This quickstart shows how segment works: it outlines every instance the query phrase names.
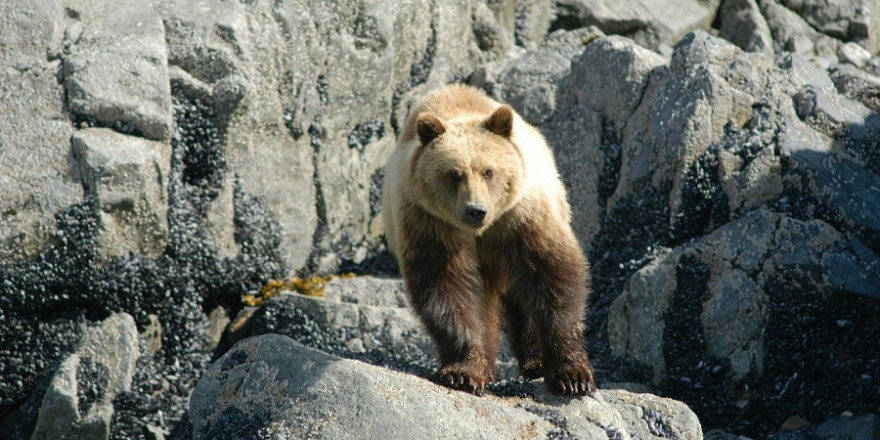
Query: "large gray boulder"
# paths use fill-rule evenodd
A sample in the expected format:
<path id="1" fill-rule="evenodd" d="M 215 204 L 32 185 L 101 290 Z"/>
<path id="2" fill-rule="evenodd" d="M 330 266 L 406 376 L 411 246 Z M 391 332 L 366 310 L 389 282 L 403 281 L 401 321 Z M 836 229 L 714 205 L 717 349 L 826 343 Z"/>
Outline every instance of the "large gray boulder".
<path id="1" fill-rule="evenodd" d="M 513 51 L 507 57 L 479 68 L 470 79 L 471 84 L 485 90 L 498 100 L 510 104 L 527 121 L 535 125 L 541 125 L 556 111 L 560 98 L 567 95 L 559 88 L 564 88 L 572 69 L 572 63 L 590 42 L 605 35 L 594 26 L 573 31 L 558 30 L 547 36 L 546 40 L 539 46 L 530 50 L 521 52 Z"/>
<path id="2" fill-rule="evenodd" d="M 796 53 L 808 58 L 817 65 L 828 66 L 833 65 L 838 61 L 841 48 L 844 44 L 839 35 L 824 33 L 818 30 L 805 19 L 804 15 L 787 8 L 784 4 L 774 1 L 759 2 L 764 17 L 773 37 L 773 43 L 774 51 L 778 54 L 789 52 Z"/>
<path id="3" fill-rule="evenodd" d="M 289 70 L 296 53 L 284 58 L 281 53 L 314 36 L 314 25 L 305 16 L 303 26 L 287 24 L 296 31 L 288 33 L 280 25 L 288 14 L 283 9 L 274 17 L 266 4 L 258 5 L 251 14 L 240 4 L 213 1 L 203 8 L 192 8 L 182 2 L 164 1 L 155 4 L 165 26 L 168 43 L 168 58 L 179 136 L 173 144 L 179 150 L 183 150 L 182 162 L 195 168 L 192 172 L 184 170 L 184 180 L 196 186 L 208 187 L 215 197 L 205 197 L 200 225 L 222 256 L 231 257 L 239 255 L 241 243 L 236 238 L 235 208 L 247 194 L 257 200 L 279 224 L 283 259 L 288 271 L 302 267 L 307 259 L 317 221 L 315 206 L 314 166 L 308 138 L 295 139 L 287 126 L 293 116 L 283 106 L 281 93 L 290 91 L 281 81 L 292 80 Z M 317 104 L 313 83 L 300 89 L 311 92 L 305 105 Z M 296 197 L 290 197 L 292 188 L 296 188 Z M 310 68 L 311 64 L 301 63 L 303 69 Z M 261 47 L 274 48 L 265 52 Z"/>
<path id="4" fill-rule="evenodd" d="M 785 110 L 786 126 L 780 147 L 782 154 L 792 159 L 809 176 L 804 183 L 806 190 L 819 196 L 846 221 L 853 225 L 855 234 L 873 249 L 878 247 L 877 233 L 880 229 L 880 214 L 870 207 L 880 203 L 880 161 L 876 152 L 877 138 L 880 133 L 880 120 L 867 106 L 838 93 L 827 73 L 818 71 L 794 55 L 783 60 L 782 66 L 789 78 L 809 79 L 811 80 L 788 85 L 787 91 L 792 97 L 793 107 L 780 107 Z M 876 286 L 869 290 L 876 291 Z"/>
<path id="5" fill-rule="evenodd" d="M 561 94 L 575 105 L 597 112 L 612 123 L 616 132 L 622 132 L 626 124 L 640 103 L 647 88 L 650 75 L 654 70 L 667 65 L 669 61 L 661 56 L 640 46 L 630 39 L 618 36 L 609 36 L 594 40 L 584 48 L 572 63 L 571 73 Z"/>
<path id="6" fill-rule="evenodd" d="M 400 438 L 483 439 L 540 439 L 561 436 L 580 438 L 649 439 L 702 439 L 701 427 L 694 414 L 682 403 L 645 394 L 634 394 L 620 390 L 600 390 L 594 396 L 575 399 L 558 398 L 548 394 L 540 382 L 523 384 L 520 391 L 525 397 L 486 396 L 482 398 L 447 389 L 420 378 L 349 360 L 343 360 L 303 346 L 286 337 L 270 334 L 241 341 L 215 363 L 199 382 L 190 400 L 190 416 L 194 439 L 276 438 L 304 438 L 325 439 L 351 437 L 366 439 Z"/>
<path id="7" fill-rule="evenodd" d="M 835 86 L 840 93 L 848 98 L 856 100 L 864 104 L 875 112 L 880 111 L 880 77 L 874 75 L 861 70 L 850 64 L 841 64 L 832 69 L 829 73 L 832 80 Z"/>
<path id="8" fill-rule="evenodd" d="M 780 279 L 816 279 L 816 287 L 830 294 L 839 290 L 868 294 L 877 291 L 868 286 L 880 286 L 880 271 L 862 267 L 852 244 L 826 223 L 817 220 L 805 222 L 758 210 L 722 227 L 693 244 L 681 247 L 653 261 L 638 271 L 609 309 L 609 342 L 615 355 L 631 357 L 653 368 L 653 382 L 658 385 L 667 379 L 667 364 L 677 362 L 664 347 L 668 323 L 676 312 L 674 296 L 701 292 L 701 305 L 697 308 L 707 355 L 728 361 L 733 381 L 742 381 L 750 375 L 762 375 L 765 361 L 764 333 L 771 315 L 771 303 L 778 300 L 772 287 Z M 704 270 L 699 278 L 705 285 L 694 286 L 695 280 L 686 272 Z"/>

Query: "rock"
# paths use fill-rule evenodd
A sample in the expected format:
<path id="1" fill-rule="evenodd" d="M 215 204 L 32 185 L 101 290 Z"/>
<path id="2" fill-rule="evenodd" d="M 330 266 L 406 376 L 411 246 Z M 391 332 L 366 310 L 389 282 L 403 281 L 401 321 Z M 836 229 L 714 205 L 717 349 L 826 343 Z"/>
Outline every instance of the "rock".
<path id="1" fill-rule="evenodd" d="M 146 327 L 143 332 L 140 333 L 140 337 L 144 339 L 146 349 L 149 355 L 155 355 L 160 352 L 162 345 L 163 329 L 158 316 L 154 314 L 149 314 L 148 319 L 149 323 Z"/>
<path id="2" fill-rule="evenodd" d="M 805 222 L 759 210 L 748 214 L 720 228 L 692 244 L 679 248 L 652 261 L 635 274 L 609 309 L 609 342 L 614 355 L 631 357 L 652 368 L 654 383 L 658 385 L 668 380 L 667 375 L 682 374 L 682 369 L 670 374 L 670 364 L 682 362 L 681 355 L 667 344 L 670 332 L 680 331 L 676 320 L 693 320 L 701 329 L 688 349 L 690 353 L 704 351 L 711 358 L 724 359 L 734 382 L 744 381 L 751 375 L 761 375 L 770 353 L 766 346 L 764 330 L 774 318 L 775 302 L 782 301 L 781 294 L 772 287 L 779 280 L 816 280 L 810 284 L 824 292 L 849 292 L 871 296 L 869 285 L 877 286 L 880 280 L 877 272 L 862 265 L 849 242 L 828 224 L 818 220 Z M 678 306 L 684 302 L 697 300 L 693 295 L 701 296 L 691 311 L 699 313 L 698 317 L 674 317 L 688 312 Z"/>
<path id="3" fill-rule="evenodd" d="M 813 435 L 821 439 L 843 439 L 854 440 L 858 439 L 875 440 L 880 439 L 880 418 L 873 414 L 867 414 L 859 416 L 854 416 L 850 414 L 845 414 L 833 419 L 828 420 L 817 425 L 813 430 Z"/>
<path id="4" fill-rule="evenodd" d="M 666 372 L 666 364 L 662 344 L 657 344 L 657 336 L 649 337 L 647 335 L 662 335 L 664 330 L 663 320 L 658 312 L 662 300 L 671 295 L 675 287 L 674 273 L 664 259 L 650 263 L 638 271 L 629 281 L 623 293 L 614 302 L 609 310 L 609 342 L 614 356 L 628 356 L 651 366 L 653 375 L 652 382 L 661 383 Z M 632 308 L 626 307 L 631 304 L 640 306 Z"/>
<path id="5" fill-rule="evenodd" d="M 829 73 L 831 78 L 838 92 L 850 99 L 859 101 L 867 107 L 876 112 L 880 111 L 880 78 L 855 67 L 849 64 L 841 64 L 834 67 Z"/>
<path id="6" fill-rule="evenodd" d="M 556 31 L 539 47 L 518 55 L 515 59 L 504 59 L 477 70 L 470 80 L 471 84 L 489 91 L 495 98 L 514 107 L 523 118 L 535 125 L 540 125 L 548 119 L 557 108 L 557 101 L 560 95 L 559 89 L 572 70 L 572 59 L 584 49 L 584 45 L 603 34 L 593 27 L 576 31 Z"/>
<path id="7" fill-rule="evenodd" d="M 812 63 L 806 58 L 794 53 L 782 56 L 778 64 L 781 69 L 787 73 L 786 80 L 783 84 L 787 86 L 784 93 L 793 94 L 800 92 L 807 84 L 818 90 L 830 90 L 834 87 L 834 83 L 830 79 L 827 72 Z"/>
<path id="8" fill-rule="evenodd" d="M 768 148 L 762 148 L 747 162 L 740 155 L 728 150 L 724 150 L 719 153 L 719 170 L 718 177 L 728 201 L 727 207 L 729 212 L 739 212 L 756 208 L 769 201 L 774 200 L 781 196 L 783 191 L 782 164 L 780 157 Z"/>
<path id="9" fill-rule="evenodd" d="M 215 1 L 210 8 L 190 8 L 188 4 L 167 0 L 156 5 L 164 20 L 169 41 L 169 63 L 181 88 L 174 95 L 180 103 L 204 108 L 203 113 L 216 120 L 217 142 L 191 147 L 217 159 L 216 169 L 201 179 L 221 196 L 211 199 L 204 224 L 219 247 L 231 256 L 237 252 L 232 207 L 236 187 L 260 201 L 280 224 L 283 254 L 290 273 L 307 266 L 322 272 L 333 272 L 342 264 L 360 264 L 367 249 L 377 247 L 373 225 L 378 217 L 381 168 L 394 143 L 394 128 L 401 125 L 410 102 L 428 89 L 447 82 L 473 68 L 478 60 L 499 57 L 499 52 L 513 44 L 515 3 L 444 3 L 420 2 L 390 7 L 353 0 L 331 5 L 288 2 L 280 4 L 260 3 L 250 8 Z M 287 197 L 289 188 L 298 188 L 297 197 Z M 353 107 L 359 109 L 356 118 L 348 114 Z M 431 25 L 408 26 L 413 22 Z M 203 62 L 206 52 L 211 62 Z"/>
<path id="10" fill-rule="evenodd" d="M 474 3 L 472 14 L 473 19 L 472 27 L 477 45 L 483 51 L 501 55 L 508 51 L 514 44 L 514 38 L 513 25 L 515 1 L 502 1 L 490 3 Z"/>
<path id="11" fill-rule="evenodd" d="M 168 144 L 125 135 L 104 128 L 90 128 L 77 131 L 71 139 L 73 154 L 78 163 L 87 197 L 93 197 L 97 204 L 99 223 L 98 244 L 99 262 L 131 253 L 153 258 L 160 256 L 164 252 L 168 239 L 167 205 L 171 150 Z"/>
<path id="12" fill-rule="evenodd" d="M 159 427 L 153 425 L 147 424 L 145 428 L 145 436 L 147 440 L 164 440 L 169 433 L 163 429 Z"/>
<path id="13" fill-rule="evenodd" d="M 555 0 L 556 17 L 552 27 L 570 29 L 594 25 L 607 34 L 617 34 L 629 37 L 642 46 L 653 48 L 661 44 L 674 44 L 689 32 L 699 29 L 709 29 L 720 1 L 710 1 L 706 2 L 687 0 L 678 0 L 671 2 L 655 3 L 645 0 L 631 0 L 615 2 L 604 2 L 597 0 Z"/>
<path id="14" fill-rule="evenodd" d="M 207 350 L 212 351 L 216 350 L 220 343 L 231 321 L 226 311 L 223 307 L 217 307 L 208 314 L 209 323 L 206 330 L 207 342 Z"/>
<path id="15" fill-rule="evenodd" d="M 633 382 L 690 404 L 709 428 L 764 439 L 790 416 L 799 415 L 813 423 L 791 435 L 810 434 L 819 421 L 873 405 L 880 358 L 873 335 L 880 333 L 880 194 L 877 57 L 857 68 L 865 53 L 849 55 L 854 43 L 874 54 L 874 1 L 758 0 L 600 3 L 592 0 L 408 1 L 187 1 L 13 0 L 0 3 L 0 245 L 0 430 L 13 440 L 29 438 L 37 420 L 51 378 L 72 378 L 73 361 L 65 361 L 89 320 L 124 311 L 135 319 L 147 342 L 128 391 L 113 397 L 113 438 L 190 438 L 192 427 L 184 420 L 186 400 L 214 353 L 242 335 L 281 330 L 309 346 L 428 377 L 435 365 L 432 345 L 407 307 L 400 280 L 375 278 L 332 281 L 321 298 L 284 294 L 241 312 L 232 326 L 224 316 L 242 311 L 241 297 L 273 279 L 350 271 L 397 277 L 397 268 L 382 244 L 380 213 L 382 165 L 413 102 L 442 83 L 474 83 L 514 105 L 547 135 L 572 202 L 574 227 L 593 267 L 593 294 L 584 328 L 600 381 Z M 556 414 L 542 410 L 534 425 L 563 438 L 581 418 L 567 416 L 564 427 L 546 421 Z M 529 386 L 514 380 L 492 385 L 498 401 Z M 618 414 L 638 413 L 662 435 L 662 413 L 633 409 Z M 497 365 L 501 378 L 517 375 L 508 355 Z M 649 438 L 633 427 L 603 436 Z M 94 402 L 95 419 L 103 431 L 107 412 Z M 79 358 L 85 375 L 101 369 Z"/>
<path id="16" fill-rule="evenodd" d="M 352 278 L 337 277 L 330 280 L 324 288 L 324 298 L 331 301 L 338 301 L 367 306 L 392 307 L 408 307 L 408 301 L 402 280 L 394 278 L 379 278 L 371 276 L 359 276 Z"/>
<path id="17" fill-rule="evenodd" d="M 170 86 L 163 26 L 158 14 L 150 8 L 145 8 L 135 1 L 114 2 L 105 5 L 103 1 L 82 0 L 67 5 L 67 26 L 69 30 L 63 71 L 69 110 L 85 123 L 111 127 L 119 131 L 140 135 L 152 140 L 169 140 L 171 135 L 172 115 Z M 119 44 L 119 40 L 126 41 L 124 45 Z"/>
<path id="18" fill-rule="evenodd" d="M 278 25 L 285 20 L 288 12 L 281 9 L 274 18 L 262 5 L 250 17 L 240 5 L 211 1 L 211 7 L 193 8 L 177 1 L 158 2 L 157 9 L 163 18 L 169 43 L 168 63 L 171 67 L 173 90 L 177 106 L 178 127 L 193 127 L 180 134 L 178 147 L 191 155 L 185 162 L 197 162 L 193 172 L 184 171 L 184 179 L 195 185 L 209 187 L 216 197 L 207 198 L 203 227 L 224 256 L 233 257 L 241 251 L 241 244 L 236 238 L 235 206 L 248 196 L 266 210 L 278 224 L 285 270 L 292 271 L 303 266 L 308 258 L 318 220 L 315 206 L 314 167 L 309 139 L 291 136 L 289 125 L 291 116 L 284 107 L 282 91 L 289 88 L 281 83 L 291 74 L 289 65 L 304 49 L 298 48 L 289 58 L 281 56 L 281 51 L 309 39 L 309 29 L 314 32 L 313 24 L 285 37 Z M 310 88 L 312 101 L 302 103 L 317 108 L 317 93 Z M 272 51 L 257 50 L 263 46 L 277 48 Z M 210 128 L 209 137 L 198 131 Z M 290 188 L 297 188 L 295 197 L 290 196 Z M 248 19 L 255 23 L 251 30 L 248 26 Z M 300 84 L 303 92 L 310 87 Z"/>
<path id="19" fill-rule="evenodd" d="M 68 163 L 69 137 L 74 130 L 64 109 L 65 91 L 55 76 L 60 67 L 56 56 L 61 44 L 62 21 L 62 1 L 15 1 L 3 2 L 0 6 L 0 59 L 0 100 L 5 104 L 0 120 L 0 189 L 0 264 L 10 264 L 34 258 L 62 240 L 55 214 L 67 211 L 84 199 L 82 185 Z"/>
<path id="20" fill-rule="evenodd" d="M 817 31 L 797 13 L 774 1 L 760 2 L 762 12 L 773 37 L 775 53 L 788 52 L 793 52 L 809 58 L 820 64 L 834 64 L 837 60 L 840 41 Z"/>
<path id="21" fill-rule="evenodd" d="M 123 313 L 112 315 L 97 326 L 86 331 L 76 352 L 64 360 L 52 380 L 45 394 L 36 427 L 31 439 L 109 439 L 113 412 L 113 400 L 116 395 L 130 390 L 136 360 L 139 354 L 136 326 L 131 316 Z"/>
<path id="22" fill-rule="evenodd" d="M 236 332 L 235 340 L 248 335 L 258 335 L 266 333 L 279 333 L 293 338 L 311 347 L 346 357 L 352 357 L 373 363 L 388 364 L 409 371 L 432 371 L 438 367 L 433 342 L 408 304 L 402 280 L 377 278 L 369 276 L 360 276 L 352 278 L 334 278 L 324 287 L 322 296 L 310 296 L 284 290 L 257 310 L 244 310 L 239 317 L 241 329 Z M 505 341 L 496 363 L 496 374 L 499 379 L 519 377 L 518 365 Z"/>
<path id="23" fill-rule="evenodd" d="M 808 190 L 821 195 L 828 203 L 856 227 L 857 234 L 873 249 L 878 249 L 875 231 L 880 231 L 880 215 L 867 207 L 880 202 L 877 173 L 880 168 L 880 162 L 875 153 L 873 140 L 880 131 L 880 124 L 868 109 L 858 103 L 836 94 L 826 88 L 818 89 L 806 87 L 795 95 L 796 117 L 790 116 L 789 128 L 782 139 L 781 152 L 790 157 L 811 176 L 807 179 Z M 837 154 L 836 149 L 843 150 L 846 154 Z M 804 119 L 805 125 L 795 118 Z M 819 132 L 811 130 L 806 126 L 814 128 Z"/>
<path id="24" fill-rule="evenodd" d="M 714 429 L 708 431 L 704 433 L 704 440 L 749 440 L 749 437 L 743 436 L 739 436 L 722 430 Z"/>
<path id="25" fill-rule="evenodd" d="M 277 333 L 286 335 L 306 344 L 323 350 L 357 353 L 369 353 L 384 352 L 434 367 L 433 343 L 424 331 L 419 321 L 408 307 L 402 281 L 398 279 L 382 279 L 365 276 L 346 279 L 339 278 L 332 280 L 324 287 L 323 296 L 309 296 L 291 292 L 283 292 L 258 309 L 249 320 L 247 329 L 244 334 L 255 335 L 266 333 Z"/>
<path id="26" fill-rule="evenodd" d="M 551 20 L 553 15 L 553 6 L 551 2 L 536 0 L 517 0 L 516 5 L 515 30 L 515 37 L 516 43 L 529 49 L 533 49 L 539 45 L 548 34 Z"/>
<path id="27" fill-rule="evenodd" d="M 781 0 L 781 3 L 798 13 L 809 23 L 822 32 L 842 40 L 855 40 L 862 43 L 870 52 L 877 52 L 880 48 L 880 36 L 877 31 L 880 24 L 880 5 L 871 0 L 858 0 L 847 2 L 826 2 L 819 0 Z"/>
<path id="28" fill-rule="evenodd" d="M 865 71 L 875 76 L 880 75 L 880 57 L 875 56 L 870 59 L 865 67 Z"/>
<path id="29" fill-rule="evenodd" d="M 619 182 L 608 202 L 612 210 L 617 203 L 626 203 L 627 198 L 643 191 L 666 191 L 667 186 L 671 188 L 669 208 L 671 219 L 679 218 L 678 212 L 687 207 L 682 204 L 686 194 L 689 168 L 714 144 L 719 143 L 729 128 L 743 126 L 747 121 L 757 97 L 753 95 L 755 90 L 763 90 L 767 85 L 768 60 L 760 55 L 744 53 L 730 43 L 699 31 L 688 35 L 677 47 L 668 68 L 652 72 L 642 97 L 619 137 L 622 147 Z"/>
<path id="30" fill-rule="evenodd" d="M 541 384 L 523 384 L 525 393 L 534 397 L 478 397 L 445 389 L 420 378 L 349 360 L 343 360 L 302 346 L 283 335 L 265 335 L 242 341 L 220 358 L 198 384 L 192 396 L 190 414 L 194 439 L 210 438 L 217 439 L 259 436 L 295 438 L 336 438 L 355 435 L 359 438 L 520 438 L 541 438 L 563 435 L 585 438 L 669 438 L 692 439 L 703 438 L 699 422 L 690 410 L 682 403 L 645 394 L 638 395 L 618 390 L 600 390 L 596 396 L 579 399 L 562 399 L 546 394 Z"/>
<path id="31" fill-rule="evenodd" d="M 842 45 L 839 50 L 838 53 L 841 62 L 846 62 L 854 65 L 860 68 L 864 67 L 871 58 L 872 57 L 871 53 L 858 44 L 853 42 L 849 42 Z"/>
<path id="32" fill-rule="evenodd" d="M 776 2 L 761 2 L 760 6 L 772 35 L 776 52 L 786 51 L 801 54 L 813 53 L 814 41 L 819 34 L 808 25 L 799 15 Z"/>
<path id="33" fill-rule="evenodd" d="M 569 199 L 574 212 L 572 223 L 576 235 L 585 249 L 589 249 L 600 228 L 601 207 L 613 188 L 606 178 L 608 170 L 615 168 L 620 159 L 620 146 L 617 139 L 636 107 L 641 101 L 651 71 L 664 65 L 666 60 L 652 52 L 645 50 L 628 39 L 617 36 L 597 38 L 585 46 L 580 54 L 572 63 L 571 72 L 562 84 L 558 93 L 560 101 L 556 112 L 540 126 L 553 150 L 560 173 L 569 188 Z M 592 160 L 582 160 L 587 156 Z"/>
<path id="34" fill-rule="evenodd" d="M 863 141 L 870 138 L 880 130 L 880 122 L 873 121 L 871 110 L 866 107 L 839 94 L 826 74 L 822 73 L 823 78 L 818 87 L 812 83 L 806 83 L 794 96 L 795 110 L 799 118 L 816 130 L 830 137 L 840 136 L 842 131 L 858 128 L 859 132 L 849 133 L 849 137 L 856 142 Z"/>
<path id="35" fill-rule="evenodd" d="M 29 1 L 14 0 L 4 3 L 3 10 L 4 14 L 2 20 L 4 32 L 0 37 L 0 59 L 4 68 L 2 74 L 7 75 L 14 75 L 26 72 L 39 67 L 49 59 L 56 60 L 62 47 L 62 43 L 64 28 L 62 19 L 64 3 L 59 1 L 51 0 Z M 14 15 L 11 11 L 20 12 Z"/>
<path id="36" fill-rule="evenodd" d="M 858 235 L 873 249 L 878 248 L 877 234 L 880 229 L 880 215 L 868 207 L 880 202 L 880 179 L 877 174 L 864 169 L 851 160 L 805 147 L 800 140 L 793 136 L 786 139 L 786 153 L 790 152 L 792 158 L 802 167 L 804 172 L 812 173 L 813 177 L 809 182 L 809 189 L 820 195 L 846 219 L 852 222 Z M 870 288 L 869 291 L 876 292 L 876 288 Z"/>
<path id="37" fill-rule="evenodd" d="M 552 146 L 560 175 L 567 187 L 569 201 L 573 210 L 572 221 L 573 230 L 583 249 L 589 249 L 593 240 L 600 231 L 601 201 L 606 194 L 602 193 L 602 174 L 605 166 L 612 163 L 620 148 L 603 148 L 602 137 L 605 130 L 602 118 L 599 113 L 580 106 L 572 106 L 556 111 L 553 116 L 540 127 L 548 142 Z M 583 160 L 586 156 L 592 160 Z"/>
<path id="38" fill-rule="evenodd" d="M 615 125 L 614 129 L 619 133 L 623 131 L 626 124 L 643 98 L 651 72 L 665 65 L 669 62 L 655 53 L 641 47 L 629 39 L 617 36 L 609 36 L 594 40 L 584 48 L 579 57 L 572 62 L 571 73 L 562 95 L 574 100 L 575 104 L 597 112 Z"/>
<path id="39" fill-rule="evenodd" d="M 770 29 L 762 14 L 756 0 L 723 0 L 719 12 L 721 23 L 720 35 L 733 43 L 745 51 L 762 53 L 768 56 L 773 56 L 773 41 Z"/>

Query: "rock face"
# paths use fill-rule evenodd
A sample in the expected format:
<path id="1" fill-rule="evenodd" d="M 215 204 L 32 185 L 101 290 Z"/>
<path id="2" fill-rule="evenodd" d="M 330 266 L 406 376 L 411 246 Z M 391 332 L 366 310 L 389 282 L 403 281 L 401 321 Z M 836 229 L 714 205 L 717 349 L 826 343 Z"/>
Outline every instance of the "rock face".
<path id="1" fill-rule="evenodd" d="M 520 384 L 521 397 L 477 397 L 464 393 L 451 391 L 419 378 L 386 370 L 355 361 L 340 359 L 301 345 L 284 336 L 269 334 L 241 341 L 216 362 L 193 391 L 190 414 L 194 439 L 272 438 L 306 438 L 323 439 L 353 437 L 368 439 L 393 438 L 429 438 L 542 439 L 556 436 L 579 438 L 651 439 L 655 438 L 702 439 L 702 432 L 696 416 L 683 404 L 668 399 L 616 390 L 601 390 L 596 396 L 576 399 L 557 398 L 543 392 L 543 384 Z"/>
<path id="2" fill-rule="evenodd" d="M 98 438 L 192 438 L 187 398 L 212 360 L 241 338 L 275 331 L 327 352 L 423 377 L 434 369 L 433 349 L 406 305 L 395 263 L 384 247 L 379 213 L 384 163 L 411 103 L 437 85 L 468 82 L 509 103 L 547 135 L 571 200 L 574 228 L 593 266 L 593 287 L 585 337 L 600 382 L 636 382 L 645 390 L 686 402 L 705 427 L 727 437 L 788 438 L 782 422 L 795 415 L 810 423 L 793 435 L 828 437 L 852 420 L 876 425 L 880 350 L 880 73 L 877 1 L 749 0 L 698 1 L 496 0 L 199 1 L 7 0 L 0 2 L 0 333 L 0 438 L 22 439 L 62 432 L 95 433 Z M 83 357 L 80 343 L 118 312 L 129 315 L 146 342 L 106 346 L 138 358 L 130 384 L 110 387 L 94 355 Z M 533 413 L 509 405 L 510 382 L 502 382 L 488 405 L 557 438 L 578 422 L 538 399 Z M 362 276 L 331 281 L 322 297 L 283 293 L 252 309 L 242 299 L 272 279 L 349 272 Z M 673 414 L 618 403 L 651 398 L 604 391 L 601 398 L 620 415 L 619 432 L 603 431 L 610 439 L 643 436 L 633 421 Z M 514 364 L 506 357 L 497 365 L 501 377 L 515 377 Z M 225 430 L 200 418 L 199 433 Z M 89 395 L 73 398 L 72 384 Z"/>
<path id="3" fill-rule="evenodd" d="M 0 6 L 3 32 L 0 36 L 0 58 L 3 68 L 0 72 L 0 98 L 4 104 L 4 113 L 0 121 L 0 187 L 4 188 L 0 194 L 0 264 L 12 264 L 29 259 L 45 251 L 58 241 L 56 213 L 64 211 L 82 200 L 83 190 L 74 171 L 68 164 L 69 140 L 73 130 L 69 115 L 63 110 L 65 89 L 57 80 L 56 73 L 62 66 L 57 58 L 61 34 L 58 23 L 63 14 L 61 2 L 43 2 L 40 7 L 31 9 L 32 1 L 9 1 Z M 31 10 L 30 16 L 20 15 L 15 11 Z"/>
<path id="4" fill-rule="evenodd" d="M 748 376 L 763 373 L 766 354 L 765 331 L 772 314 L 771 305 L 780 293 L 774 285 L 782 278 L 816 277 L 820 294 L 831 296 L 847 290 L 855 294 L 875 295 L 880 276 L 860 266 L 849 242 L 829 225 L 819 219 L 806 222 L 760 210 L 750 213 L 716 230 L 696 242 L 656 259 L 638 271 L 609 309 L 609 340 L 614 354 L 633 357 L 648 365 L 652 365 L 655 381 L 661 382 L 668 374 L 664 346 L 669 316 L 680 313 L 680 302 L 695 300 L 686 296 L 698 292 L 702 297 L 699 320 L 707 355 L 729 365 L 732 380 L 742 381 Z"/>

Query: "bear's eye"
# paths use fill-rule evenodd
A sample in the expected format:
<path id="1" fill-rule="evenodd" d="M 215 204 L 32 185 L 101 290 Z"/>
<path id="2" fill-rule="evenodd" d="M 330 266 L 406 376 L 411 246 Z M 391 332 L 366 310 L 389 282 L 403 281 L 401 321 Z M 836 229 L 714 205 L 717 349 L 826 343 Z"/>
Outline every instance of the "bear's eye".
<path id="1" fill-rule="evenodd" d="M 462 179 L 462 175 L 458 172 L 456 171 L 453 171 L 449 172 L 449 178 L 452 183 L 456 185 L 460 183 Z"/>
<path id="2" fill-rule="evenodd" d="M 488 180 L 493 178 L 494 175 L 493 170 L 489 169 L 485 171 L 484 170 L 483 177 Z"/>

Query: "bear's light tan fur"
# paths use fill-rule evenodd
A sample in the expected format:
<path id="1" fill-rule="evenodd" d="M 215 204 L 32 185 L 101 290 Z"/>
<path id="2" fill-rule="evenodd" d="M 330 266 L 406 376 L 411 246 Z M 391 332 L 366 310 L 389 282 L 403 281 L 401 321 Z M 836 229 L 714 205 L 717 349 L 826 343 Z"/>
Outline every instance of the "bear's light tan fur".
<path id="1" fill-rule="evenodd" d="M 398 242 L 397 234 L 401 202 L 419 204 L 440 218 L 448 216 L 443 208 L 431 206 L 438 203 L 420 188 L 401 183 L 418 181 L 412 174 L 413 155 L 421 149 L 416 130 L 416 122 L 421 114 L 431 114 L 453 126 L 460 125 L 470 128 L 477 126 L 501 105 L 477 90 L 466 86 L 452 85 L 434 91 L 424 98 L 411 112 L 398 139 L 397 144 L 385 167 L 385 176 L 383 204 L 383 220 L 385 224 L 386 238 L 393 253 L 397 254 Z M 499 164 L 520 168 L 521 178 L 515 187 L 511 187 L 507 203 L 500 207 L 495 217 L 499 217 L 513 206 L 522 201 L 523 195 L 529 195 L 519 208 L 523 215 L 529 216 L 529 210 L 539 209 L 548 211 L 554 215 L 554 220 L 569 225 L 571 215 L 565 189 L 559 177 L 552 153 L 543 137 L 536 129 L 514 113 L 514 126 L 511 142 L 519 159 L 517 164 Z M 502 158 L 487 158 L 496 161 Z M 482 232 L 483 228 L 475 232 Z"/>

